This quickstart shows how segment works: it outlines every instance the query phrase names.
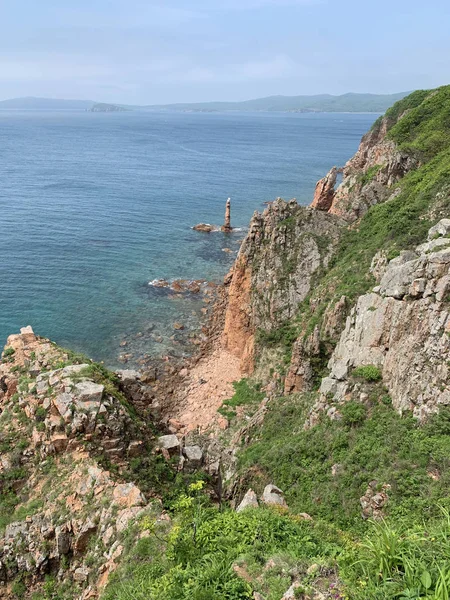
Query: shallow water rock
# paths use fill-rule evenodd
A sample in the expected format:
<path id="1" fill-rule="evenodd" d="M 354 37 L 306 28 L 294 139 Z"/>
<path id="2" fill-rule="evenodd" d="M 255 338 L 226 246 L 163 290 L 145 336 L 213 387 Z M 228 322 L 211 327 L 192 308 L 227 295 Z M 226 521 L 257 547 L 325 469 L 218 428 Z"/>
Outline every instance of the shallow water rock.
<path id="1" fill-rule="evenodd" d="M 192 227 L 193 230 L 203 232 L 209 233 L 215 230 L 216 229 L 213 225 L 205 223 L 200 223 Z"/>

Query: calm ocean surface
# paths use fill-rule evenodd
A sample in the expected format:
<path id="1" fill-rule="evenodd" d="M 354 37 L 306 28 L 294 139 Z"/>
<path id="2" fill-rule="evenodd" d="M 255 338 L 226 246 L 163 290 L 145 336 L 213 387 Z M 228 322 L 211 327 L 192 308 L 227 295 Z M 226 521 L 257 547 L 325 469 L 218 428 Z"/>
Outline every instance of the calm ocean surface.
<path id="1" fill-rule="evenodd" d="M 171 300 L 166 292 L 147 285 L 154 278 L 201 278 L 219 281 L 235 256 L 221 251 L 225 246 L 237 250 L 240 234 L 200 234 L 189 228 L 200 221 L 222 224 L 226 197 L 232 197 L 232 225 L 246 227 L 254 210 L 264 210 L 263 202 L 279 196 L 306 204 L 311 201 L 315 183 L 334 165 L 343 165 L 356 150 L 360 139 L 378 115 L 360 114 L 250 114 L 160 113 L 14 112 L 0 111 L 0 221 L 0 345 L 21 327 L 31 324 L 36 332 L 115 367 L 123 339 L 129 340 L 125 351 L 133 355 L 163 353 L 170 341 L 174 320 L 186 324 L 185 337 L 196 324 L 199 300 Z"/>

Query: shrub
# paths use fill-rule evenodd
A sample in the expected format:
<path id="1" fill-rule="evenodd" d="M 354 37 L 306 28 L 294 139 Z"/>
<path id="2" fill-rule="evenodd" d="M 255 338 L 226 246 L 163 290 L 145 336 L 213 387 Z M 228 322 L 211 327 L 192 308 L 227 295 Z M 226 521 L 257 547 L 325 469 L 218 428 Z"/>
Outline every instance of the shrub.
<path id="1" fill-rule="evenodd" d="M 35 416 L 36 421 L 41 422 L 42 422 L 45 420 L 47 413 L 47 411 L 41 406 L 36 407 Z"/>
<path id="2" fill-rule="evenodd" d="M 344 404 L 340 412 L 341 412 L 344 424 L 351 426 L 357 425 L 361 423 L 365 420 L 367 414 L 367 410 L 365 406 L 357 401 L 351 401 Z"/>
<path id="3" fill-rule="evenodd" d="M 361 366 L 355 368 L 351 373 L 353 377 L 363 379 L 368 382 L 376 382 L 382 380 L 382 372 L 377 366 L 373 365 L 367 365 Z"/>

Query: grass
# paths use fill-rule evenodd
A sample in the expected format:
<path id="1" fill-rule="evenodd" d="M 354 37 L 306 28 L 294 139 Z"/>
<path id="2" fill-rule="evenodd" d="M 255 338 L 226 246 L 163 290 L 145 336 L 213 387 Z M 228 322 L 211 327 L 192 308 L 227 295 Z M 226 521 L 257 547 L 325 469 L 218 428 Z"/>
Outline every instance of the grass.
<path id="1" fill-rule="evenodd" d="M 331 556 L 337 551 L 339 535 L 331 528 L 325 530 L 286 512 L 281 512 L 266 508 L 248 509 L 240 514 L 228 509 L 220 510 L 210 504 L 206 495 L 200 492 L 181 496 L 174 510 L 172 527 L 164 537 L 151 535 L 140 540 L 133 548 L 126 563 L 112 579 L 102 600 L 189 600 L 238 600 L 253 599 L 253 590 L 262 592 L 267 600 L 278 600 L 290 584 L 289 568 L 297 564 L 303 567 L 315 556 Z M 271 557 L 276 558 L 278 573 L 264 567 Z M 245 578 L 238 574 L 247 573 Z"/>
<path id="2" fill-rule="evenodd" d="M 247 379 L 243 379 L 232 384 L 235 390 L 234 395 L 229 399 L 225 400 L 222 405 L 218 410 L 219 413 L 229 419 L 230 419 L 236 416 L 236 408 L 245 405 L 258 405 L 263 399 L 265 395 L 260 389 L 259 385 L 251 384 Z"/>
<path id="3" fill-rule="evenodd" d="M 352 401 L 342 408 L 343 419 L 335 422 L 325 418 L 313 429 L 303 430 L 303 424 L 311 401 L 300 394 L 270 402 L 263 427 L 255 433 L 255 438 L 240 456 L 240 477 L 242 494 L 249 486 L 261 492 L 267 482 L 274 481 L 285 493 L 288 504 L 294 511 L 310 513 L 313 517 L 329 521 L 347 529 L 358 531 L 364 528 L 359 501 L 371 480 L 390 484 L 388 515 L 399 519 L 406 517 L 412 522 L 419 522 L 424 518 L 436 518 L 439 514 L 437 504 L 450 508 L 450 500 L 447 491 L 450 480 L 450 411 L 444 410 L 424 427 L 419 427 L 411 415 L 400 416 L 386 403 L 381 389 L 378 398 L 373 398 L 368 407 Z M 332 476 L 332 465 L 339 465 L 339 476 Z M 432 471 L 439 474 L 436 480 L 429 476 Z"/>

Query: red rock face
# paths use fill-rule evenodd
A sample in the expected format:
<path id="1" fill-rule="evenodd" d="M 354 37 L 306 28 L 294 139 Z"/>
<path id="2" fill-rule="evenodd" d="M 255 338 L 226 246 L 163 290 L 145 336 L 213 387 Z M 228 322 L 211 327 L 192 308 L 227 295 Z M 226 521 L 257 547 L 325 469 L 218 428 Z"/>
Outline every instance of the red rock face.
<path id="1" fill-rule="evenodd" d="M 311 207 L 323 211 L 329 211 L 332 205 L 335 193 L 335 187 L 338 170 L 336 167 L 333 167 L 326 176 L 317 182 L 313 201 Z"/>

